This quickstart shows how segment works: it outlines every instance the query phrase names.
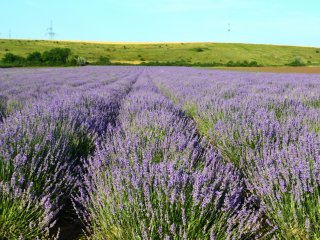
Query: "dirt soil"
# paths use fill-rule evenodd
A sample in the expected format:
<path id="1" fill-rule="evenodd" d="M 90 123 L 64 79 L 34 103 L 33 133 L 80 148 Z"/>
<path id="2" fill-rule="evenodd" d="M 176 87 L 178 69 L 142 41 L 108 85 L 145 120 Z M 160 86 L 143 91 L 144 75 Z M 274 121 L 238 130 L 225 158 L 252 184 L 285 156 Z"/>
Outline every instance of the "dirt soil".
<path id="1" fill-rule="evenodd" d="M 255 72 L 263 72 L 282 73 L 295 73 L 314 74 L 320 74 L 320 67 L 316 66 L 318 67 L 222 67 L 217 69 L 232 71 L 236 71 Z"/>

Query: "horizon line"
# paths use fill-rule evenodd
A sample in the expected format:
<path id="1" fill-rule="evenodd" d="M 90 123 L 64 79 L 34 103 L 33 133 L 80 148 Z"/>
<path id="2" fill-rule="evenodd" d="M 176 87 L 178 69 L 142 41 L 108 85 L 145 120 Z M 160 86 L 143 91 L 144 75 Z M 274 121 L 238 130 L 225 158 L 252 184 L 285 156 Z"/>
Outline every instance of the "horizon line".
<path id="1" fill-rule="evenodd" d="M 88 43 L 97 44 L 113 44 L 117 45 L 124 44 L 132 45 L 147 44 L 192 44 L 203 43 L 224 44 L 238 44 L 259 45 L 264 45 L 283 46 L 294 47 L 315 48 L 320 48 L 320 44 L 319 46 L 309 45 L 297 45 L 283 44 L 265 43 L 261 43 L 239 42 L 217 42 L 211 41 L 213 42 L 207 41 L 149 41 L 145 42 L 141 41 L 142 42 L 128 41 L 109 41 L 89 40 L 85 40 L 55 39 L 51 40 L 47 39 L 42 39 L 20 38 L 0 38 L 0 40 L 13 40 L 34 41 L 47 41 L 52 42 L 56 41 L 63 42 Z"/>

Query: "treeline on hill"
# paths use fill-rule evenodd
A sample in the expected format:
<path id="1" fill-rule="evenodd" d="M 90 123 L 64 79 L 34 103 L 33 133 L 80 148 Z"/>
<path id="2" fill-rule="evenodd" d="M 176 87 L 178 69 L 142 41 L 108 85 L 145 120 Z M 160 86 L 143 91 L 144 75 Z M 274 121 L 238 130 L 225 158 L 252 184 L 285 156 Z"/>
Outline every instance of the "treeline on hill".
<path id="1" fill-rule="evenodd" d="M 6 53 L 2 59 L 0 65 L 0 67 L 14 67 L 37 66 L 75 66 L 77 65 L 82 66 L 88 64 L 85 58 L 77 56 L 72 56 L 70 48 L 55 48 L 41 53 L 38 51 L 33 52 L 27 55 L 27 57 L 23 57 L 12 53 Z"/>
<path id="2" fill-rule="evenodd" d="M 17 67 L 40 66 L 83 66 L 89 64 L 85 58 L 77 56 L 72 54 L 70 48 L 53 48 L 53 49 L 46 51 L 42 53 L 38 51 L 33 52 L 24 57 L 10 53 L 6 53 L 0 62 L 0 67 Z M 260 67 L 264 66 L 256 61 L 230 61 L 226 63 L 211 61 L 213 62 L 198 62 L 192 63 L 183 59 L 180 59 L 176 61 L 147 61 L 143 60 L 140 64 L 134 64 L 117 62 L 111 61 L 108 57 L 100 56 L 97 61 L 90 63 L 92 65 L 132 65 L 155 66 L 178 66 L 201 67 Z M 293 61 L 285 65 L 290 66 L 305 66 L 311 63 L 309 62 L 306 64 L 300 57 L 295 57 Z"/>
<path id="3" fill-rule="evenodd" d="M 38 51 L 33 52 L 24 57 L 10 53 L 6 53 L 2 59 L 0 63 L 0 67 L 16 67 L 39 66 L 83 66 L 89 64 L 85 58 L 73 55 L 72 54 L 70 48 L 55 48 L 41 53 Z M 207 62 L 205 63 L 201 62 L 191 63 L 182 59 L 177 61 L 168 61 L 164 62 L 156 61 L 143 61 L 137 65 L 149 66 L 184 66 L 211 67 L 217 66 L 240 67 L 256 67 L 263 66 L 254 61 L 249 62 L 245 60 L 242 62 L 238 61 L 236 62 L 230 61 L 226 63 L 212 62 Z M 111 62 L 108 57 L 100 56 L 98 60 L 95 62 L 90 63 L 90 65 L 136 65 L 136 64 L 125 63 L 117 62 Z"/>

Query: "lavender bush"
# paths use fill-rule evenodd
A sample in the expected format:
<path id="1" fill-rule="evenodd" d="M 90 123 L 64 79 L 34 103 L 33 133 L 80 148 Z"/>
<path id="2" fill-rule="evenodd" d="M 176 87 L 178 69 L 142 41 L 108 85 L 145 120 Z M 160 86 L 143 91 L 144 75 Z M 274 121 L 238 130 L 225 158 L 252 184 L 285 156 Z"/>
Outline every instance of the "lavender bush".
<path id="1" fill-rule="evenodd" d="M 318 106 L 319 93 L 317 87 L 319 75 L 254 74 L 219 72 L 215 73 L 203 71 L 193 76 L 200 81 L 188 82 L 172 81 L 178 78 L 179 73 L 161 79 L 158 83 L 159 89 L 174 100 L 190 117 L 194 119 L 200 132 L 217 148 L 225 160 L 233 163 L 241 172 L 244 178 L 246 189 L 252 194 L 258 196 L 267 222 L 273 227 L 272 234 L 278 239 L 319 239 L 319 215 L 317 206 L 319 202 L 319 151 L 319 139 L 318 132 L 319 117 Z M 223 85 L 223 81 L 229 81 L 230 85 Z M 185 95 L 191 96 L 186 100 Z"/>
<path id="2" fill-rule="evenodd" d="M 13 176 L 10 182 L 6 183 L 0 180 L 0 212 L 1 216 L 0 223 L 0 231 L 2 239 L 49 239 L 49 230 L 55 222 L 52 222 L 52 215 L 53 217 L 52 207 L 50 201 L 44 196 L 40 199 L 35 197 L 31 190 L 32 186 L 31 182 L 25 189 L 21 189 L 19 181 Z"/>
<path id="3" fill-rule="evenodd" d="M 80 159 L 85 158 L 92 154 L 95 148 L 94 140 L 106 130 L 109 124 L 113 123 L 118 111 L 120 99 L 125 95 L 135 80 L 135 78 L 125 76 L 126 73 L 121 73 L 120 76 L 124 74 L 124 78 L 118 81 L 116 76 L 106 80 L 102 79 L 97 83 L 80 80 L 66 80 L 71 86 L 57 91 L 54 87 L 44 88 L 36 82 L 36 86 L 24 84 L 18 81 L 18 85 L 38 91 L 37 95 L 23 91 L 19 97 L 20 88 L 16 88 L 12 91 L 9 89 L 16 86 L 7 85 L 3 97 L 6 101 L 3 105 L 4 112 L 9 113 L 0 127 L 0 181 L 6 190 L 5 194 L 1 195 L 2 199 L 0 208 L 3 219 L 0 223 L 0 234 L 9 239 L 16 238 L 29 239 L 53 237 L 56 231 L 52 229 L 66 214 L 70 214 L 70 209 L 65 208 L 74 189 L 75 184 L 79 181 Z M 7 111 L 15 101 L 23 107 L 12 111 Z M 47 85 L 57 85 L 61 89 L 62 83 L 54 80 Z M 54 228 L 63 227 L 61 234 L 65 234 L 64 226 L 59 225 Z M 26 222 L 30 222 L 30 227 L 26 227 Z M 20 214 L 23 210 L 25 208 L 25 214 Z M 12 210 L 18 215 L 12 215 Z M 87 88 L 82 88 L 84 83 Z M 79 89 L 73 91 L 73 87 Z"/>
<path id="4" fill-rule="evenodd" d="M 319 205 L 320 189 L 320 159 L 319 144 L 318 140 L 308 133 L 299 136 L 299 144 L 294 143 L 289 143 L 286 148 L 279 147 L 280 143 L 274 143 L 274 147 L 264 146 L 258 151 L 251 151 L 247 153 L 246 159 L 251 159 L 245 165 L 250 167 L 247 172 L 247 185 L 249 190 L 257 195 L 262 201 L 265 213 L 274 226 L 277 238 L 286 239 L 319 239 L 320 227 L 319 221 L 320 217 Z"/>
<path id="5" fill-rule="evenodd" d="M 243 196 L 243 183 L 236 170 L 229 164 L 224 164 L 213 149 L 203 150 L 202 141 L 196 136 L 192 121 L 182 116 L 180 111 L 173 106 L 166 98 L 160 95 L 148 79 L 140 77 L 133 90 L 124 101 L 122 110 L 119 116 L 119 126 L 108 134 L 108 137 L 93 157 L 86 163 L 87 175 L 84 182 L 85 188 L 81 188 L 79 195 L 75 197 L 75 205 L 80 204 L 85 208 L 79 214 L 87 224 L 87 238 L 92 239 L 225 239 L 231 238 L 236 239 L 248 238 L 257 235 L 261 229 L 260 222 L 260 212 L 252 208 L 250 199 Z"/>
<path id="6" fill-rule="evenodd" d="M 6 191 L 3 192 L 1 206 L 2 211 L 1 214 L 4 219 L 2 235 L 12 234 L 9 239 L 19 236 L 19 237 L 28 239 L 38 237 L 42 237 L 47 238 L 50 229 L 54 226 L 57 215 L 63 206 L 64 201 L 71 192 L 76 179 L 75 174 L 78 164 L 76 164 L 77 158 L 84 157 L 90 150 L 91 145 L 90 135 L 85 135 L 84 128 L 76 128 L 72 121 L 65 120 L 65 122 L 57 120 L 56 116 L 50 115 L 43 110 L 33 110 L 29 113 L 18 114 L 13 118 L 9 117 L 4 123 L 1 129 L 0 166 L 0 181 Z M 30 223 L 29 229 L 25 227 Z M 8 223 L 11 227 L 7 230 Z"/>

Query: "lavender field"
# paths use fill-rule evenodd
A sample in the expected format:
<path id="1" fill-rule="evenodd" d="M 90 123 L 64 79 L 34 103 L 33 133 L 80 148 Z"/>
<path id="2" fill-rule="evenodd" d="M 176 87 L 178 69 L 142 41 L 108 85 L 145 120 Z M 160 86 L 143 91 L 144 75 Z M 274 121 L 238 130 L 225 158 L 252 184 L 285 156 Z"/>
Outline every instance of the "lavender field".
<path id="1" fill-rule="evenodd" d="M 108 67 L 0 69 L 0 239 L 219 239 L 320 239 L 320 75 L 229 72 L 179 67 L 113 67 Z"/>

